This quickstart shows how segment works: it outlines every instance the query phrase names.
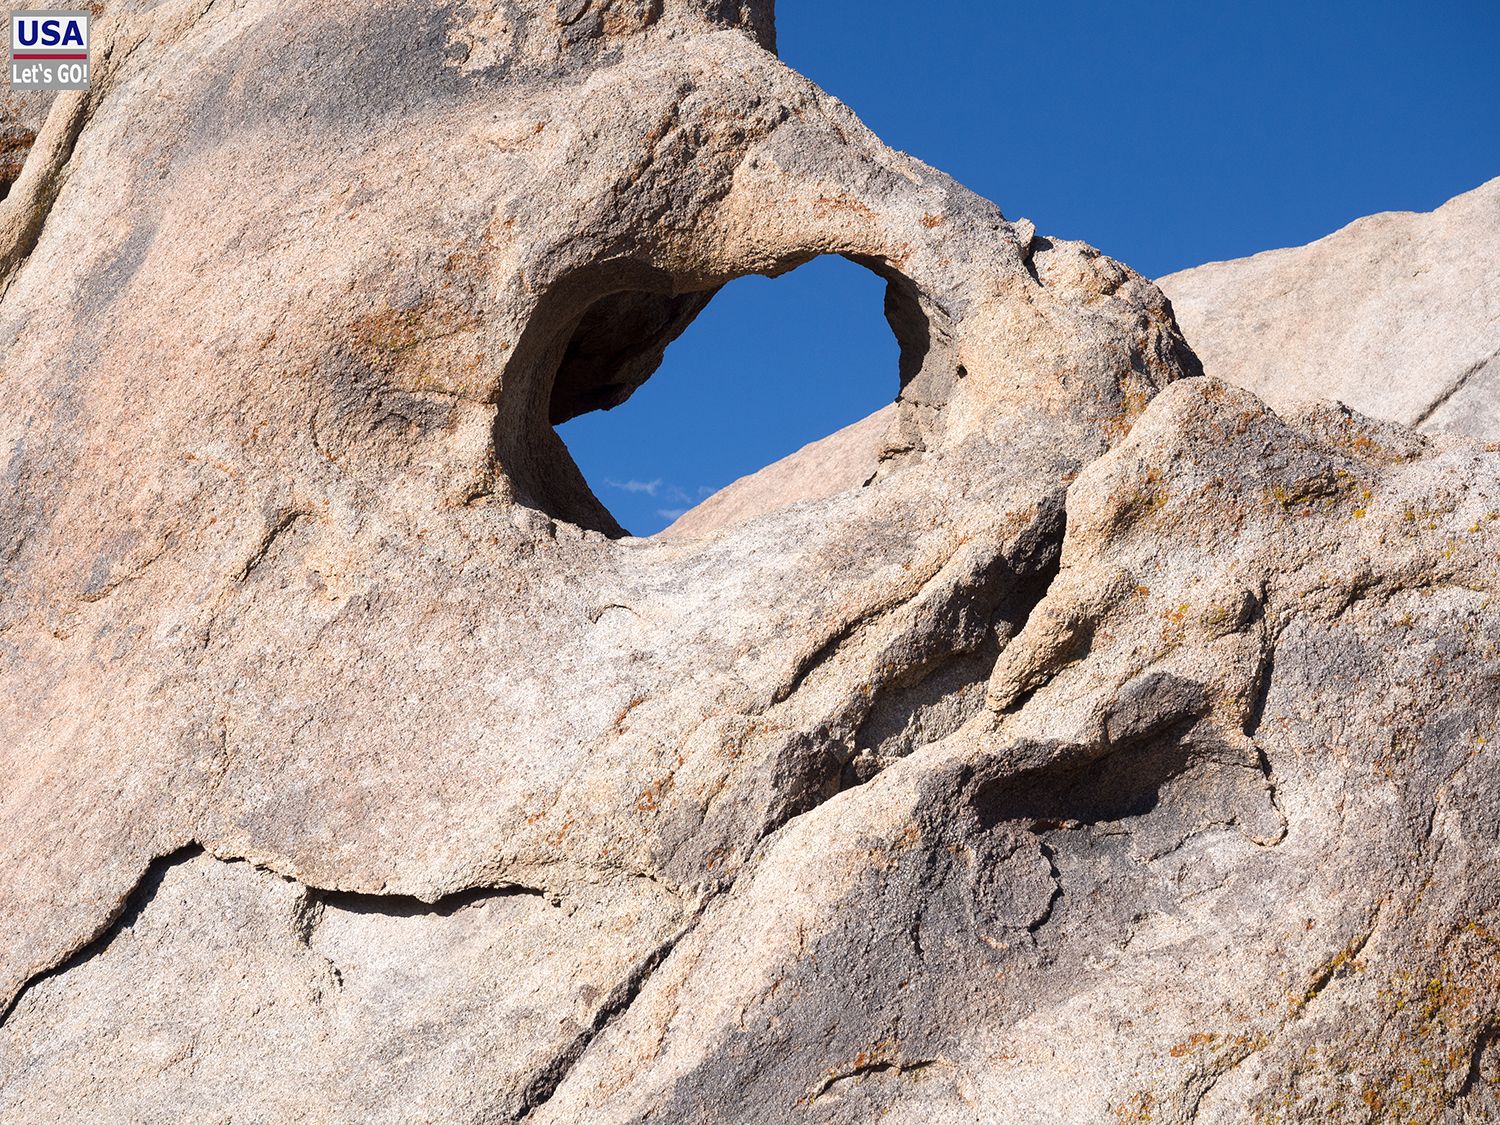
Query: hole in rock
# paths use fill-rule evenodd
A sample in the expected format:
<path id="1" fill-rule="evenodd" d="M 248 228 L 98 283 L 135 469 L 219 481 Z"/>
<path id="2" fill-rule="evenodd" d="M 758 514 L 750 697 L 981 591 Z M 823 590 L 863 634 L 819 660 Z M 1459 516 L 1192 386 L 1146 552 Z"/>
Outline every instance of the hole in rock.
<path id="1" fill-rule="evenodd" d="M 563 356 L 552 394 L 549 417 L 596 500 L 626 532 L 637 536 L 701 534 L 806 500 L 860 486 L 873 474 L 892 411 L 866 421 L 897 398 L 900 350 L 891 325 L 900 323 L 900 301 L 887 296 L 885 280 L 861 264 L 826 255 L 775 279 L 751 275 L 730 282 L 705 306 L 709 293 L 672 297 L 624 292 L 597 302 L 582 317 Z M 631 391 L 657 357 L 663 339 L 672 340 L 650 379 Z M 606 522 L 569 512 L 568 516 L 613 534 Z M 831 440 L 792 463 L 782 460 L 823 439 Z M 769 466 L 776 466 L 752 482 L 743 479 Z"/>

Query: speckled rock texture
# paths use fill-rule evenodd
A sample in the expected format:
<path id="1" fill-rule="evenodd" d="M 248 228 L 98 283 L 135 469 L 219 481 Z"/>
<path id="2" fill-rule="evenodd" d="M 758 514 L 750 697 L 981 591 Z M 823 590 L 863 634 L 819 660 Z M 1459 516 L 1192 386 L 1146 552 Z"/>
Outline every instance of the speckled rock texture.
<path id="1" fill-rule="evenodd" d="M 1160 279 L 1191 344 L 1211 374 L 1248 388 L 1277 408 L 1301 401 L 1338 400 L 1369 415 L 1422 428 L 1500 439 L 1500 181 L 1498 177 L 1428 213 L 1384 213 L 1363 218 L 1305 247 L 1270 251 L 1237 261 L 1212 263 Z"/>
<path id="2" fill-rule="evenodd" d="M 869 134 L 848 110 L 776 61 L 769 3 L 718 0 L 402 1 L 352 8 L 316 0 L 103 5 L 91 92 L 54 98 L 0 209 L 0 825 L 0 1120 L 709 1122 L 1490 1121 L 1500 1112 L 1500 793 L 1500 449 L 1320 405 L 1282 413 L 1202 373 L 1159 288 L 1082 244 L 1050 240 Z M 840 488 L 689 535 L 629 539 L 588 489 L 552 426 L 628 398 L 722 283 L 841 253 L 884 277 L 903 387 Z"/>

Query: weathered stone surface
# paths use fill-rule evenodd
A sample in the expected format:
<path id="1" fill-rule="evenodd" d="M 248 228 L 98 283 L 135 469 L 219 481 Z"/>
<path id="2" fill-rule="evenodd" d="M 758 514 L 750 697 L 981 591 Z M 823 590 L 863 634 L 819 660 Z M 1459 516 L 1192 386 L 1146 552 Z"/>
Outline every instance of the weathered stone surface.
<path id="1" fill-rule="evenodd" d="M 45 118 L 45 103 L 39 93 L 8 91 L 0 97 L 0 198 L 7 194 L 15 181 L 20 175 L 25 162 L 37 138 L 38 131 Z"/>
<path id="2" fill-rule="evenodd" d="M 768 4 L 397 1 L 354 11 L 318 0 L 263 0 L 243 5 L 118 5 L 98 19 L 95 90 L 55 104 L 0 213 L 0 427 L 7 449 L 0 512 L 0 1005 L 0 1104 L 7 1119 L 762 1121 L 1492 1120 L 1500 867 L 1494 759 L 1500 695 L 1500 450 L 1320 406 L 1278 418 L 1250 394 L 1201 377 L 1157 287 L 1084 246 L 1048 240 L 878 139 L 772 55 Z M 628 397 L 721 283 L 840 252 L 885 276 L 904 379 L 868 471 L 776 511 L 756 499 L 688 536 L 628 539 L 587 489 L 551 424 Z"/>
<path id="3" fill-rule="evenodd" d="M 1428 429 L 1440 429 L 1486 437 L 1500 437 L 1500 225 L 1500 179 L 1494 179 L 1428 213 L 1386 213 L 1367 217 L 1307 246 L 1265 252 L 1246 259 L 1207 264 L 1160 279 L 1189 340 L 1210 373 L 1250 389 L 1278 407 L 1301 401 L 1335 399 L 1370 415 Z"/>
<path id="4" fill-rule="evenodd" d="M 1292 407 L 1305 402 L 1340 400 L 1373 417 L 1480 436 L 1500 436 L 1500 255 L 1500 182 L 1499 178 L 1453 200 L 1431 214 L 1391 213 L 1366 217 L 1309 246 L 1267 252 L 1237 261 L 1211 263 L 1164 277 L 1158 283 L 1173 301 L 1175 314 L 1212 373 L 1252 390 L 1274 405 Z M 715 530 L 800 501 L 833 494 L 859 483 L 851 477 L 876 456 L 879 423 L 869 418 L 729 486 L 678 520 L 665 534 L 690 535 Z"/>
<path id="5" fill-rule="evenodd" d="M 660 889 L 644 882 L 560 904 L 528 893 L 468 894 L 429 906 L 415 900 L 319 892 L 241 864 L 225 864 L 200 854 L 161 866 L 138 892 L 141 902 L 106 945 L 29 990 L 6 1021 L 7 1081 L 0 1089 L 0 1116 L 7 1120 L 76 1120 L 81 1106 L 119 1120 L 303 1120 L 348 1119 L 421 1121 L 448 1118 L 458 1105 L 476 1119 L 504 1120 L 520 1114 L 544 1078 L 623 997 L 673 934 L 662 923 L 675 913 Z M 248 1081 L 254 1071 L 276 1072 L 276 1081 Z M 586 944 L 595 951 L 589 959 L 569 954 Z"/>
<path id="6" fill-rule="evenodd" d="M 986 708 L 959 730 L 786 825 L 585 1058 L 541 1120 L 641 1120 L 662 1104 L 669 1120 L 770 1120 L 797 1109 L 811 1120 L 1065 1121 L 1140 1120 L 1492 1120 L 1490 1041 L 1500 979 L 1496 925 L 1495 734 L 1500 708 L 1500 617 L 1493 609 L 1500 544 L 1500 451 L 1427 442 L 1328 406 L 1284 422 L 1247 394 L 1197 380 L 1163 391 L 1120 448 L 1093 464 L 1070 489 L 1061 573 L 996 663 Z"/>

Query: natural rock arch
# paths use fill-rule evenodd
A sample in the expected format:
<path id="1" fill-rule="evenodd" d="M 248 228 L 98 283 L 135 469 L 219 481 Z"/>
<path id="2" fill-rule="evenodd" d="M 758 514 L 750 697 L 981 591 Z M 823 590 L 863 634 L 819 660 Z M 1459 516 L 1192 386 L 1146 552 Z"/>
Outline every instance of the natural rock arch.
<path id="1" fill-rule="evenodd" d="M 631 264 L 614 262 L 564 278 L 541 303 L 504 377 L 505 394 L 519 397 L 521 418 L 502 401 L 496 432 L 497 459 L 509 469 L 518 496 L 554 517 L 616 538 L 625 533 L 583 479 L 553 427 L 589 411 L 614 407 L 626 401 L 659 367 L 665 352 L 723 287 L 750 271 L 694 289 L 695 279 L 677 278 Z M 886 282 L 884 314 L 898 345 L 901 392 L 927 367 L 934 332 L 916 284 L 885 261 L 850 254 L 849 258 Z M 893 428 L 930 426 L 942 404 L 928 399 L 926 414 L 908 410 Z M 820 255 L 795 255 L 773 268 L 758 272 L 771 278 L 791 272 Z M 889 455 L 900 460 L 921 455 L 895 437 Z M 938 312 L 940 337 L 952 338 Z M 942 381 L 929 370 L 929 387 Z"/>

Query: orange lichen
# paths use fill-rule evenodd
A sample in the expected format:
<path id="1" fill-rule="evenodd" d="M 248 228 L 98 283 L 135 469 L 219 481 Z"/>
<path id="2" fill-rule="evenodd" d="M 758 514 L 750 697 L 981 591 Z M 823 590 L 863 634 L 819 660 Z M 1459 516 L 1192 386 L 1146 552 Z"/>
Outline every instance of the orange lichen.
<path id="1" fill-rule="evenodd" d="M 1153 1114 L 1158 1104 L 1155 1095 L 1148 1091 L 1140 1091 L 1124 1103 L 1114 1107 L 1113 1111 L 1116 1121 L 1124 1125 L 1146 1125 L 1154 1120 Z"/>
<path id="2" fill-rule="evenodd" d="M 1175 1045 L 1170 1050 L 1170 1055 L 1175 1058 L 1180 1058 L 1197 1051 L 1203 1047 L 1212 1044 L 1218 1037 L 1216 1033 L 1206 1033 L 1200 1032 L 1189 1036 L 1186 1040 Z"/>

